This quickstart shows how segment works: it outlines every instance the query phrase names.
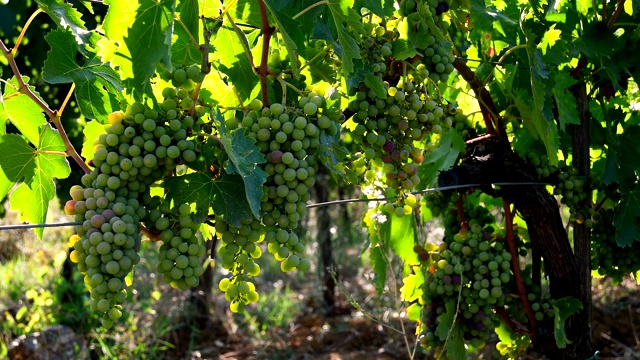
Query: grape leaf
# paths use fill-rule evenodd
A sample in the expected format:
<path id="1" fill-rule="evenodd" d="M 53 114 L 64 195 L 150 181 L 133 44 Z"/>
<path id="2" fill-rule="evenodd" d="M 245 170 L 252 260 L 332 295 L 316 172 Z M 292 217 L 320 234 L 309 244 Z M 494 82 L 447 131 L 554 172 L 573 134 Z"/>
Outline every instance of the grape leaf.
<path id="1" fill-rule="evenodd" d="M 406 315 L 408 320 L 418 322 L 420 321 L 420 317 L 422 309 L 422 305 L 420 305 L 417 301 L 406 308 Z"/>
<path id="2" fill-rule="evenodd" d="M 565 330 L 565 322 L 570 316 L 583 308 L 582 303 L 576 299 L 571 297 L 566 297 L 556 301 L 553 305 L 555 311 L 554 326 L 554 334 L 557 346 L 562 349 L 566 347 L 567 344 L 571 344 L 572 342 L 567 336 Z"/>
<path id="3" fill-rule="evenodd" d="M 538 140 L 542 142 L 545 147 L 547 155 L 550 160 L 554 158 L 556 165 L 558 160 L 557 154 L 558 150 L 559 138 L 558 132 L 556 126 L 549 121 L 543 116 L 541 111 L 534 111 L 535 106 L 531 99 L 531 94 L 521 89 L 514 90 L 513 99 L 520 114 L 523 119 L 523 123 L 528 132 Z"/>
<path id="4" fill-rule="evenodd" d="M 245 190 L 242 179 L 239 175 L 230 175 L 223 172 L 220 176 L 212 178 L 210 175 L 200 172 L 179 176 L 166 178 L 163 185 L 167 191 L 167 198 L 176 200 L 180 203 L 187 202 L 191 202 L 196 203 L 196 216 L 207 216 L 210 205 L 216 215 L 223 216 L 228 223 L 239 228 L 242 225 L 242 221 L 251 219 L 252 215 L 249 206 L 246 200 Z"/>
<path id="5" fill-rule="evenodd" d="M 382 18 L 391 17 L 395 11 L 394 4 L 394 0 L 356 0 L 354 7 L 358 9 L 365 7 L 373 13 L 378 16 Z"/>
<path id="6" fill-rule="evenodd" d="M 37 144 L 40 136 L 39 128 L 47 123 L 41 108 L 30 98 L 26 95 L 18 91 L 19 86 L 16 78 L 12 77 L 5 86 L 4 97 L 4 111 L 5 115 L 12 124 L 17 127 L 23 136 L 33 144 Z M 33 86 L 29 86 L 30 90 L 34 92 L 36 96 L 40 97 Z M 29 78 L 23 75 L 24 82 L 28 84 Z"/>
<path id="7" fill-rule="evenodd" d="M 455 325 L 455 315 L 457 311 L 455 304 L 455 300 L 452 299 L 445 303 L 445 312 L 437 317 L 438 325 L 436 329 L 435 334 L 441 341 L 445 341 L 449 336 L 450 332 L 452 332 Z"/>
<path id="8" fill-rule="evenodd" d="M 421 179 L 418 189 L 423 189 L 434 186 L 440 171 L 447 169 L 453 166 L 459 155 L 465 148 L 465 144 L 463 138 L 458 132 L 452 128 L 442 134 L 439 147 L 428 154 L 418 169 L 418 174 Z"/>
<path id="9" fill-rule="evenodd" d="M 217 50 L 215 54 L 218 61 L 220 63 L 219 70 L 228 76 L 228 82 L 232 84 L 237 90 L 243 100 L 250 99 L 253 89 L 258 85 L 259 79 L 255 74 L 249 61 L 238 39 L 238 35 L 231 25 L 225 24 L 219 30 L 213 43 Z M 241 32 L 240 35 L 243 42 L 249 44 L 245 33 Z M 256 34 L 251 36 L 255 38 Z"/>
<path id="10" fill-rule="evenodd" d="M 407 302 L 411 302 L 420 298 L 423 292 L 422 287 L 424 280 L 423 272 L 421 271 L 419 266 L 415 266 L 415 273 L 407 276 L 403 278 L 403 285 L 400 290 L 401 294 L 402 300 Z"/>
<path id="11" fill-rule="evenodd" d="M 238 173 L 242 178 L 245 188 L 245 197 L 255 217 L 260 220 L 261 201 L 263 196 L 263 185 L 266 181 L 267 175 L 258 165 L 266 162 L 265 158 L 258 147 L 255 144 L 255 140 L 245 135 L 245 128 L 241 128 L 231 133 L 222 133 L 220 138 L 229 158 L 225 165 L 225 170 L 230 174 Z"/>
<path id="12" fill-rule="evenodd" d="M 616 242 L 621 246 L 627 246 L 632 244 L 634 240 L 636 241 L 640 241 L 640 185 L 635 184 L 633 188 L 623 188 L 621 191 L 621 198 L 620 203 L 614 215 L 614 224 L 616 228 Z"/>
<path id="13" fill-rule="evenodd" d="M 391 225 L 390 231 L 389 244 L 394 251 L 404 263 L 404 276 L 408 275 L 411 266 L 419 263 L 417 255 L 413 250 L 414 245 L 417 243 L 417 238 L 415 216 L 409 216 L 399 217 L 394 214 L 388 217 L 388 221 Z"/>
<path id="14" fill-rule="evenodd" d="M 356 41 L 350 34 L 344 30 L 343 22 L 350 26 L 356 31 L 361 31 L 363 27 L 360 17 L 355 11 L 353 7 L 353 0 L 328 0 L 327 3 L 334 21 L 338 39 L 340 46 L 340 56 L 342 60 L 342 68 L 346 76 L 355 70 L 353 59 L 361 59 L 360 50 Z"/>
<path id="15" fill-rule="evenodd" d="M 44 64 L 43 73 L 44 80 L 51 84 L 76 83 L 75 96 L 81 111 L 86 118 L 97 118 L 104 122 L 110 113 L 119 108 L 119 100 L 116 95 L 123 89 L 117 73 L 107 65 L 101 63 L 96 57 L 88 61 L 82 66 L 78 65 L 76 61 L 77 44 L 69 31 L 58 29 L 51 32 L 44 37 L 51 47 Z"/>
<path id="16" fill-rule="evenodd" d="M 23 138 L 15 135 L 4 135 L 0 144 L 0 162 L 3 171 L 11 181 L 23 179 L 23 183 L 18 186 L 13 192 L 10 199 L 11 210 L 19 211 L 20 221 L 27 221 L 33 224 L 41 224 L 45 222 L 49 201 L 55 197 L 55 189 L 54 178 L 63 179 L 69 176 L 70 168 L 66 158 L 64 142 L 57 131 L 48 126 L 43 126 L 41 130 L 37 149 L 33 149 Z M 37 228 L 34 232 L 42 240 L 43 228 Z"/>
<path id="17" fill-rule="evenodd" d="M 101 42 L 101 48 L 100 53 L 103 60 L 110 61 L 112 66 L 117 66 L 122 77 L 132 89 L 134 96 L 139 99 L 145 94 L 152 94 L 150 79 L 155 73 L 157 63 L 163 62 L 166 67 L 171 69 L 171 44 L 175 7 L 175 1 L 171 0 L 108 0 L 104 1 L 110 6 L 103 23 L 105 34 L 108 40 Z"/>
<path id="18" fill-rule="evenodd" d="M 33 154 L 33 149 L 21 136 L 13 134 L 5 134 L 0 139 L 0 172 L 2 176 L 0 178 L 0 198 L 4 198 L 13 186 L 20 181 L 30 182 L 34 175 L 36 170 L 35 164 L 32 160 Z"/>
<path id="19" fill-rule="evenodd" d="M 390 227 L 385 215 L 383 215 L 375 208 L 371 208 L 362 219 L 365 225 L 369 236 L 370 246 L 369 254 L 372 268 L 375 275 L 372 282 L 379 295 L 384 291 L 387 275 L 388 259 L 388 252 L 383 241 L 388 238 Z"/>
<path id="20" fill-rule="evenodd" d="M 500 325 L 494 329 L 499 339 L 504 346 L 498 347 L 500 354 L 514 359 L 519 358 L 522 354 L 529 346 L 531 342 L 530 337 L 525 334 L 517 334 L 500 318 Z"/>
<path id="21" fill-rule="evenodd" d="M 370 73 L 364 73 L 364 82 L 367 87 L 373 91 L 378 98 L 383 99 L 387 99 L 387 93 L 384 88 L 382 80 L 378 77 Z"/>
<path id="22" fill-rule="evenodd" d="M 174 27 L 174 35 L 175 39 L 171 48 L 171 61 L 174 66 L 185 64 L 200 64 L 202 61 L 202 55 L 198 46 L 192 42 L 189 32 L 198 42 L 200 40 L 199 23 L 199 0 L 179 0 L 176 10 L 180 15 L 180 19 L 185 26 L 187 30 L 180 24 L 176 23 Z"/>
<path id="23" fill-rule="evenodd" d="M 350 169 L 344 166 L 343 159 L 350 153 L 340 142 L 339 130 L 334 137 L 324 132 L 320 135 L 320 144 L 316 152 L 316 156 L 327 170 L 333 179 L 337 181 L 341 178 L 347 177 L 350 181 L 357 182 L 357 175 Z M 340 126 L 336 124 L 335 126 Z"/>
<path id="24" fill-rule="evenodd" d="M 558 146 L 559 141 L 557 129 L 552 123 L 553 117 L 551 110 L 549 94 L 544 80 L 548 78 L 549 72 L 543 61 L 541 51 L 537 48 L 536 35 L 531 31 L 524 27 L 523 29 L 527 39 L 527 45 L 526 49 L 528 54 L 530 73 L 531 89 L 533 96 L 533 107 L 531 110 L 531 119 L 536 130 L 547 151 L 548 158 L 551 165 L 557 165 L 558 161 Z"/>
<path id="25" fill-rule="evenodd" d="M 553 73 L 555 82 L 555 86 L 552 88 L 552 92 L 555 99 L 558 111 L 558 122 L 559 120 L 561 130 L 564 131 L 566 124 L 580 124 L 579 116 L 576 105 L 576 100 L 572 93 L 566 90 L 571 86 L 578 82 L 570 76 L 570 74 L 564 71 L 558 71 Z"/>
<path id="26" fill-rule="evenodd" d="M 83 130 L 85 140 L 82 148 L 81 155 L 83 158 L 88 160 L 93 159 L 95 151 L 94 144 L 95 139 L 98 139 L 99 136 L 106 133 L 106 130 L 103 124 L 102 124 L 97 121 L 89 121 Z"/>
<path id="27" fill-rule="evenodd" d="M 82 14 L 75 9 L 72 5 L 62 0 L 36 0 L 36 2 L 42 10 L 46 12 L 60 27 L 67 29 L 72 33 L 75 39 L 74 41 L 81 45 L 93 45 L 91 40 L 92 34 L 91 32 L 87 30 L 81 18 Z"/>

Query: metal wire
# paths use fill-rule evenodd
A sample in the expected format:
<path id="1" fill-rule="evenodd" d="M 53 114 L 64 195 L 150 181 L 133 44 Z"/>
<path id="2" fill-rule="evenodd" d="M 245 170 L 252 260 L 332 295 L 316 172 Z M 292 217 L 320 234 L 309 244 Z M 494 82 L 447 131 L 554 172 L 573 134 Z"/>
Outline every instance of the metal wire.
<path id="1" fill-rule="evenodd" d="M 453 190 L 485 186 L 545 186 L 551 184 L 538 182 L 502 182 L 504 183 L 466 184 L 426 189 L 421 191 L 411 192 L 412 195 Z M 0 231 L 39 228 L 76 226 L 84 224 L 81 222 L 63 222 L 61 223 L 37 224 L 2 225 L 0 227 Z M 386 197 L 382 198 L 374 198 L 348 199 L 331 201 L 306 205 L 307 208 L 313 208 L 350 203 L 365 202 L 376 202 L 393 200 L 397 197 Z"/>

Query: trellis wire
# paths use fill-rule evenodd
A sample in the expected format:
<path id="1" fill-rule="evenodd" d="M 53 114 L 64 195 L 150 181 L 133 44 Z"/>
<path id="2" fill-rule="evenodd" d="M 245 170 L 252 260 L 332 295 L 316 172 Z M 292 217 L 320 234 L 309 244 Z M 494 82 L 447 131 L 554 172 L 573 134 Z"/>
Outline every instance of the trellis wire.
<path id="1" fill-rule="evenodd" d="M 538 182 L 503 182 L 501 183 L 469 184 L 448 186 L 435 188 L 427 189 L 421 191 L 411 192 L 412 195 L 453 190 L 485 186 L 545 186 L 550 184 Z M 34 224 L 4 225 L 0 226 L 0 231 L 9 230 L 29 229 L 34 228 L 62 227 L 82 225 L 84 222 L 63 222 L 62 223 Z M 342 204 L 362 202 L 376 202 L 393 200 L 397 197 L 385 197 L 383 198 L 373 198 L 351 199 L 338 200 L 306 205 L 307 208 L 314 208 L 333 205 Z"/>

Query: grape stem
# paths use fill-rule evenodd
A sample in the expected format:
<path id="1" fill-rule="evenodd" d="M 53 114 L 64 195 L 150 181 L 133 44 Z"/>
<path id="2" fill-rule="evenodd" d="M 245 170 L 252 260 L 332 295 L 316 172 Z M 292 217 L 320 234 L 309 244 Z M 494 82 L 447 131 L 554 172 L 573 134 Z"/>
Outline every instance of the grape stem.
<path id="1" fill-rule="evenodd" d="M 27 96 L 38 105 L 49 118 L 59 133 L 65 145 L 66 153 L 73 158 L 76 162 L 83 170 L 87 174 L 91 172 L 91 170 L 74 148 L 69 139 L 60 120 L 60 116 L 57 111 L 52 110 L 47 104 L 34 93 L 24 81 L 15 61 L 15 59 L 12 53 L 6 46 L 2 40 L 0 40 L 0 49 L 7 60 L 18 83 L 18 90 L 22 93 Z"/>
<path id="2" fill-rule="evenodd" d="M 528 300 L 526 292 L 520 271 L 519 257 L 515 245 L 513 227 L 513 215 L 510 208 L 510 203 L 503 199 L 503 204 L 505 213 L 506 239 L 511 255 L 511 258 L 513 270 L 519 295 L 529 321 L 531 325 L 530 334 L 531 338 L 534 343 L 537 343 L 537 338 L 536 334 L 537 328 L 537 322 Z"/>
<path id="3" fill-rule="evenodd" d="M 35 17 L 43 11 L 40 7 L 38 9 L 34 11 L 26 22 L 11 52 L 12 56 L 16 55 L 20 44 L 25 34 L 31 23 L 35 18 Z"/>
<path id="4" fill-rule="evenodd" d="M 266 7 L 263 0 L 258 0 L 259 5 L 262 25 L 262 49 L 260 66 L 256 69 L 260 78 L 262 101 L 264 107 L 269 106 L 267 77 L 269 73 L 268 63 L 269 47 L 270 40 L 274 29 L 269 26 L 267 15 Z"/>
<path id="5" fill-rule="evenodd" d="M 318 6 L 326 4 L 328 4 L 328 1 L 324 0 L 313 4 L 304 9 L 292 17 L 293 21 L 294 20 L 298 18 L 307 12 Z"/>

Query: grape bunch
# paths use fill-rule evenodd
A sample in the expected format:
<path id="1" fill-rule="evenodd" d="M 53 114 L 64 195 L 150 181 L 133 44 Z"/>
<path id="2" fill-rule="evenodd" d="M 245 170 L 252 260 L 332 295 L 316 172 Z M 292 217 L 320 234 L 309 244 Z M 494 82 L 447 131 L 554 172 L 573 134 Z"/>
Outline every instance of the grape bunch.
<path id="1" fill-rule="evenodd" d="M 454 68 L 453 63 L 455 57 L 452 53 L 451 44 L 446 41 L 434 32 L 434 28 L 438 28 L 442 33 L 446 33 L 450 23 L 442 19 L 442 14 L 449 11 L 449 3 L 445 1 L 429 0 L 404 0 L 400 2 L 399 11 L 399 15 L 406 18 L 418 31 L 427 35 L 423 40 L 416 43 L 416 50 L 422 54 L 420 62 L 423 66 L 422 70 L 433 81 L 437 83 L 441 81 L 446 82 Z M 433 22 L 433 27 L 429 27 L 429 22 Z"/>
<path id="2" fill-rule="evenodd" d="M 150 211 L 148 221 L 154 223 L 153 229 L 161 231 L 159 237 L 163 242 L 158 255 L 158 272 L 163 275 L 163 280 L 175 288 L 183 289 L 198 285 L 200 276 L 204 273 L 204 268 L 199 260 L 205 254 L 206 248 L 195 234 L 202 223 L 193 220 L 191 205 L 184 203 L 176 207 L 170 212 L 165 209 L 161 213 L 166 216 L 156 217 L 154 210 Z"/>
<path id="3" fill-rule="evenodd" d="M 640 241 L 633 241 L 629 246 L 623 247 L 619 246 L 615 237 L 616 229 L 613 221 L 615 213 L 613 209 L 608 208 L 601 208 L 593 217 L 593 224 L 591 236 L 591 252 L 592 270 L 597 271 L 599 275 L 611 277 L 615 283 L 620 283 L 627 274 L 634 274 L 640 270 Z"/>
<path id="4" fill-rule="evenodd" d="M 179 287 L 197 284 L 197 277 L 202 271 L 197 257 L 204 254 L 204 246 L 192 235 L 197 228 L 196 224 L 183 219 L 186 208 L 180 207 L 182 217 L 173 222 L 165 218 L 157 208 L 159 201 L 150 195 L 151 185 L 172 174 L 179 165 L 196 160 L 195 144 L 187 138 L 199 125 L 199 120 L 205 109 L 196 105 L 186 89 L 171 87 L 163 90 L 164 100 L 160 106 L 160 112 L 136 102 L 128 106 L 125 112 L 118 111 L 109 115 L 109 125 L 106 133 L 99 136 L 94 145 L 94 155 L 89 164 L 94 170 L 82 177 L 82 185 L 73 186 L 70 192 L 72 199 L 65 204 L 65 212 L 84 224 L 75 227 L 75 234 L 69 239 L 73 248 L 70 258 L 85 276 L 85 282 L 91 291 L 91 309 L 103 315 L 103 325 L 109 329 L 122 314 L 122 304 L 127 296 L 127 286 L 124 279 L 140 259 L 137 253 L 140 247 L 141 235 L 140 222 L 145 222 L 151 234 L 159 234 L 164 230 L 163 237 L 165 249 L 161 249 L 161 271 L 172 285 Z M 190 85 L 189 81 L 203 81 L 192 68 L 176 70 L 174 83 Z M 187 249 L 174 257 L 174 248 L 183 250 L 186 244 Z M 184 267 L 184 253 L 189 254 Z M 177 277 L 178 269 L 182 271 L 182 276 Z M 182 80 L 181 71 L 185 73 Z M 169 268 L 168 261 L 173 262 Z"/>
<path id="5" fill-rule="evenodd" d="M 422 302 L 423 306 L 421 314 L 421 342 L 427 348 L 437 348 L 443 346 L 446 339 L 437 328 L 444 319 L 440 317 L 448 311 L 454 311 L 458 314 L 455 326 L 460 326 L 464 339 L 477 348 L 482 347 L 499 321 L 492 308 L 503 306 L 507 300 L 508 284 L 512 281 L 511 264 L 511 256 L 501 240 L 497 240 L 492 233 L 492 228 L 481 224 L 477 219 L 472 219 L 467 226 L 462 228 L 451 239 L 447 239 L 436 249 L 429 252 L 421 246 L 414 248 L 426 271 Z M 455 310 L 447 309 L 447 304 L 455 304 Z"/>
<path id="6" fill-rule="evenodd" d="M 255 289 L 255 285 L 247 279 L 260 275 L 261 268 L 254 261 L 262 256 L 262 251 L 258 244 L 264 240 L 265 227 L 256 219 L 244 220 L 239 228 L 227 223 L 223 217 L 217 215 L 215 227 L 216 234 L 223 244 L 218 251 L 221 261 L 221 266 L 232 274 L 231 278 L 223 278 L 219 284 L 220 290 L 224 292 L 226 300 L 231 303 L 230 308 L 233 312 L 241 311 L 246 304 L 258 302 L 259 296 Z"/>
<path id="7" fill-rule="evenodd" d="M 296 241 L 297 236 L 292 232 L 298 227 L 300 219 L 306 214 L 306 203 L 310 198 L 310 188 L 314 186 L 318 162 L 315 151 L 319 148 L 321 132 L 325 131 L 330 135 L 335 135 L 337 131 L 335 116 L 328 111 L 324 97 L 312 93 L 299 99 L 299 108 L 290 108 L 278 103 L 265 107 L 256 99 L 252 104 L 252 110 L 242 120 L 242 127 L 247 129 L 247 135 L 256 139 L 256 144 L 265 155 L 267 162 L 264 166 L 264 170 L 267 174 L 267 179 L 264 185 L 265 193 L 261 206 L 262 222 L 266 227 L 265 238 L 269 244 L 268 248 L 281 262 L 281 270 L 288 271 L 298 268 L 307 270 L 309 263 L 300 259 L 304 248 L 303 244 Z"/>
<path id="8" fill-rule="evenodd" d="M 536 169 L 536 174 L 541 181 L 549 181 L 555 184 L 553 195 L 561 196 L 560 202 L 568 207 L 571 215 L 571 220 L 580 223 L 585 222 L 589 226 L 593 225 L 590 216 L 592 213 L 591 209 L 585 209 L 580 207 L 580 203 L 587 198 L 587 194 L 584 190 L 585 181 L 577 175 L 577 170 L 573 167 L 568 166 L 565 161 L 560 161 L 557 167 L 550 164 L 546 156 L 539 156 L 534 153 L 529 153 L 528 158 L 529 163 Z"/>

